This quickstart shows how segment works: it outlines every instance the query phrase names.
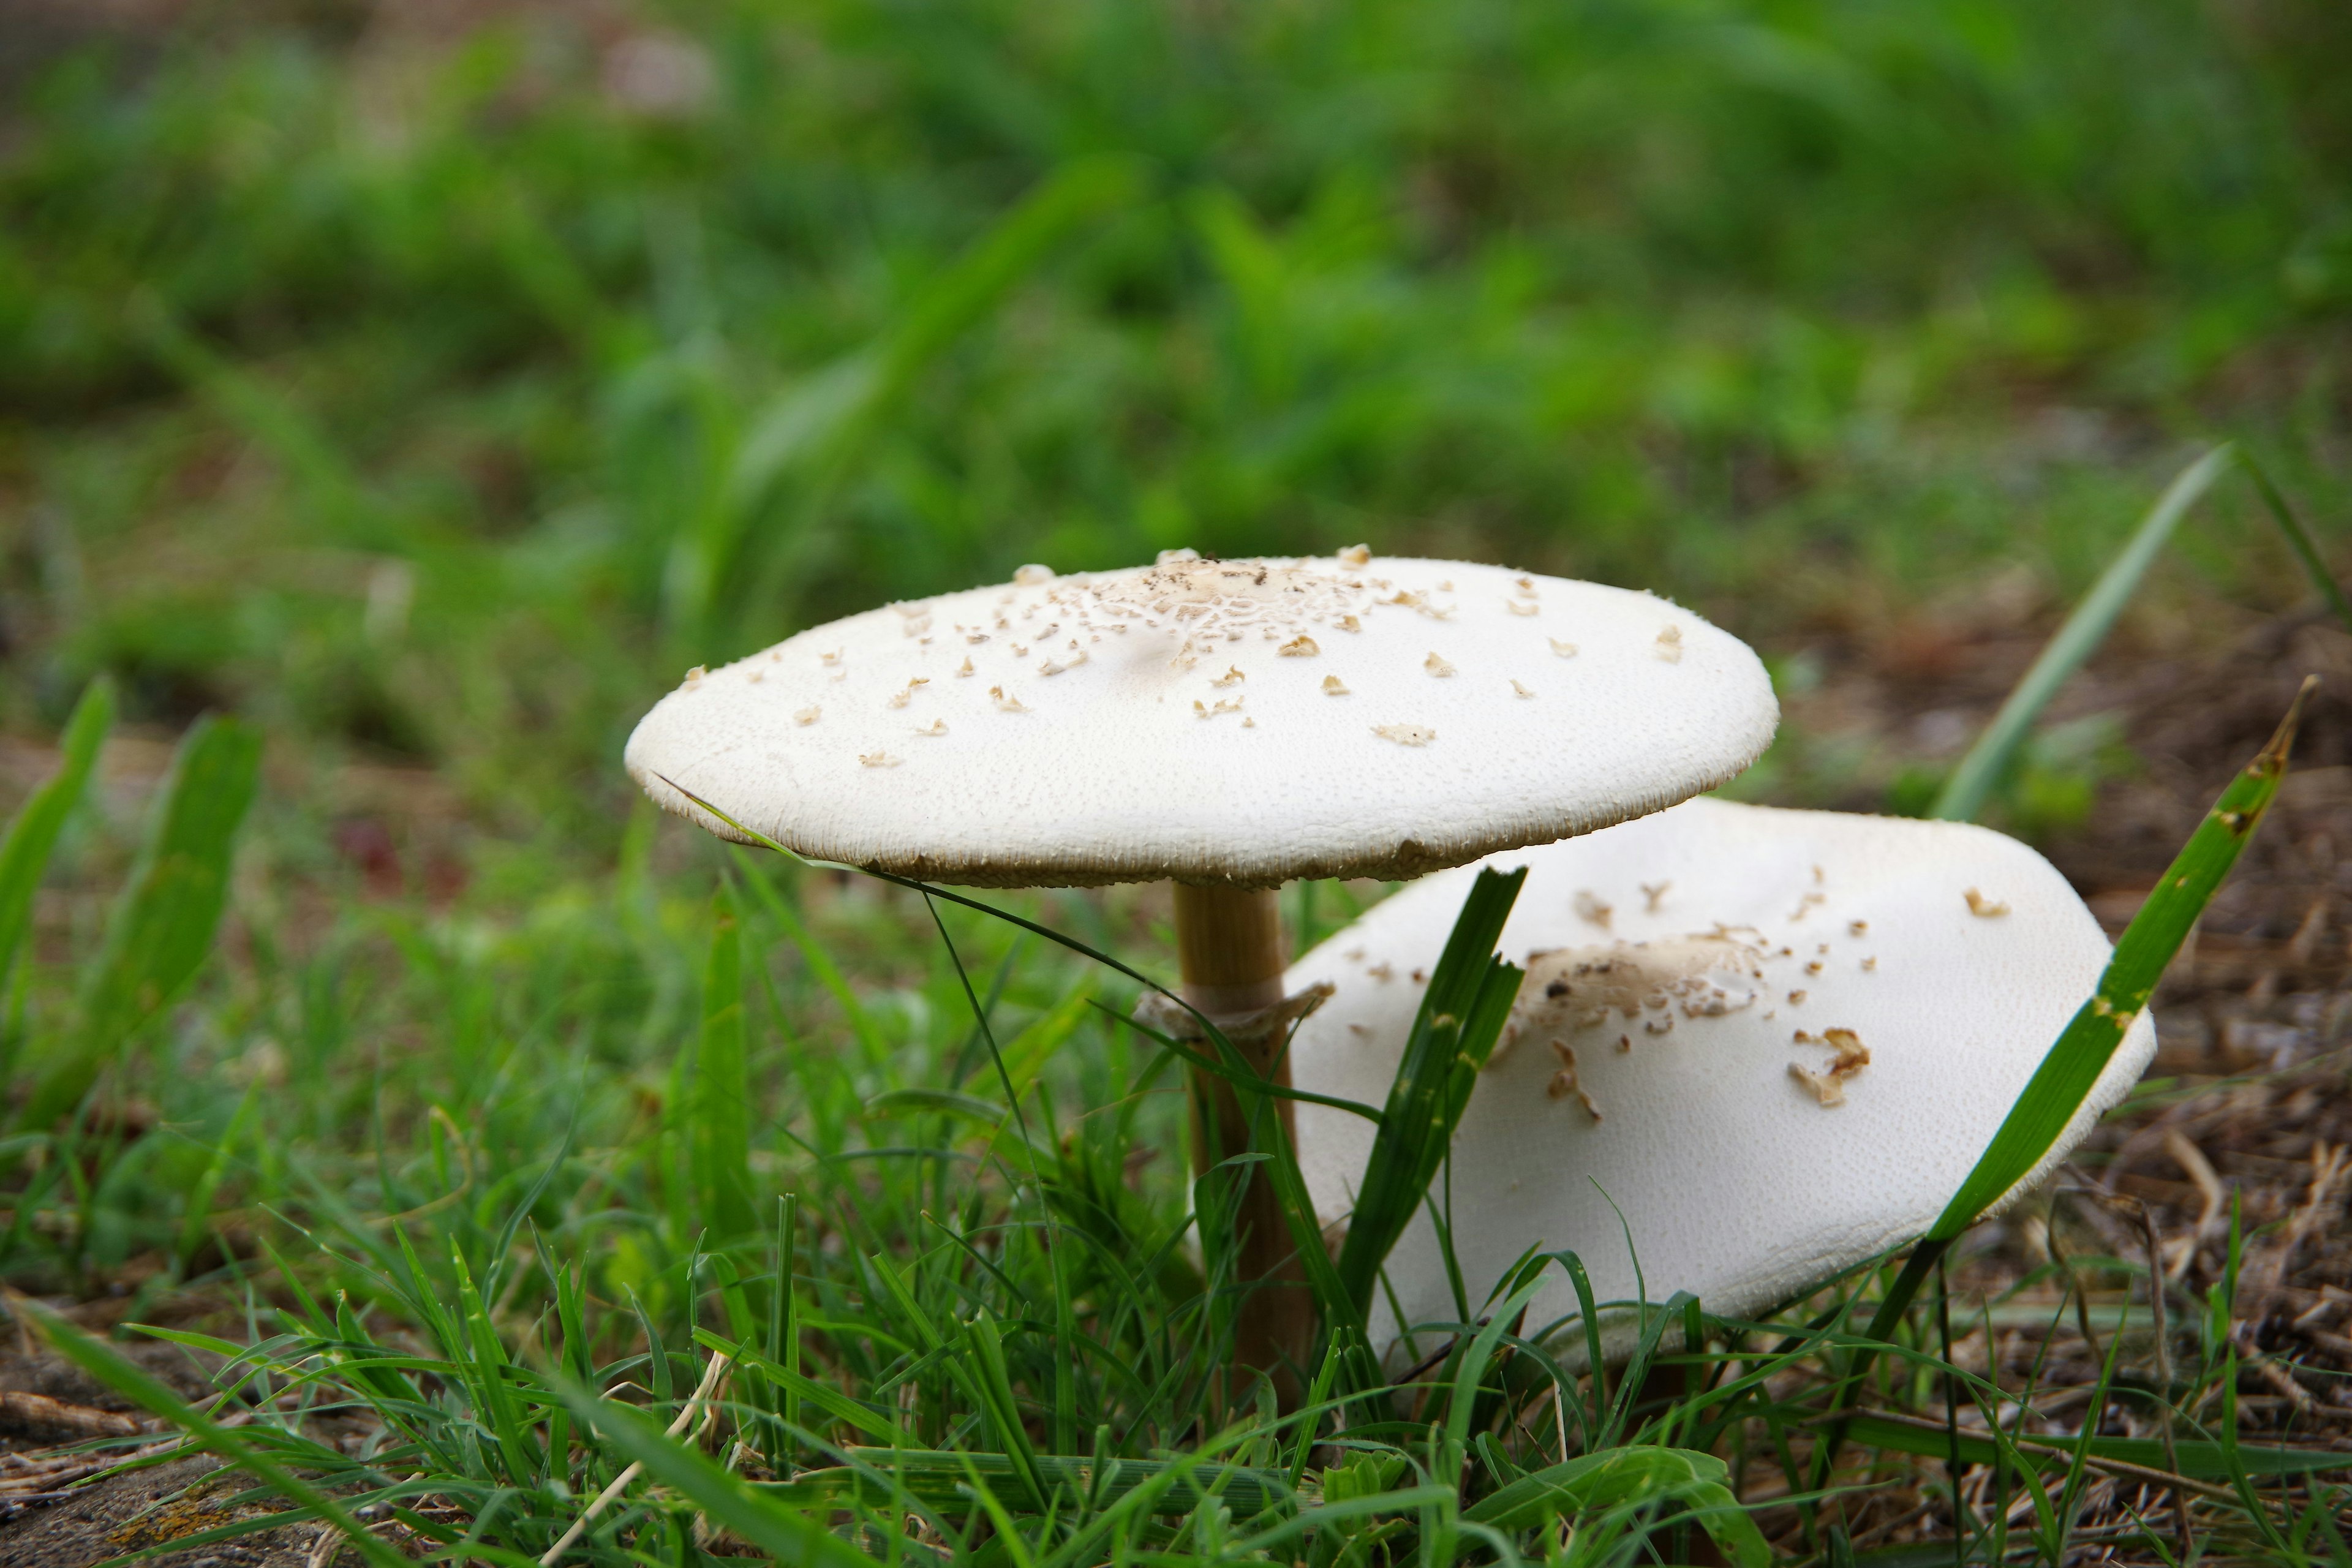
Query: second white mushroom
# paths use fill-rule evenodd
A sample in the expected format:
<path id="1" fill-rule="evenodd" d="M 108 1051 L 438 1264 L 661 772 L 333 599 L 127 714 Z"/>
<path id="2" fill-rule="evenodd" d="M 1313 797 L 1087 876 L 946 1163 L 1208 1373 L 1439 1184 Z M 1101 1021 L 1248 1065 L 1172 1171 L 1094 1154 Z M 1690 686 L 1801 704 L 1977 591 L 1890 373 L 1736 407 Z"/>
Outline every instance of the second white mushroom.
<path id="1" fill-rule="evenodd" d="M 1601 1301 L 1636 1300 L 1639 1280 L 1653 1303 L 1686 1289 L 1720 1315 L 1759 1313 L 1926 1229 L 1970 1169 L 2051 1044 L 2095 987 L 2110 952 L 2098 923 L 2058 871 L 2024 844 L 1969 825 L 1764 808 L 1703 799 L 1577 839 L 1495 856 L 1486 864 L 1530 868 L 1501 949 L 1528 970 L 1514 1015 L 1456 1131 L 1451 1170 L 1452 1226 L 1471 1308 L 1530 1245 L 1580 1253 Z M 1475 872 L 1466 867 L 1415 883 L 1310 952 L 1290 973 L 1291 989 L 1328 981 L 1336 994 L 1295 1036 L 1290 1058 L 1299 1088 L 1377 1105 L 1384 1100 L 1423 990 Z M 1297 1126 L 1304 1171 L 1323 1219 L 1344 1221 L 1372 1143 L 1370 1124 L 1343 1111 L 1301 1103 Z M 1387 1272 L 1408 1324 L 1459 1318 L 1426 1214 L 1398 1242 Z M 2031 1184 L 2129 1089 L 2154 1055 L 2156 1031 L 2143 1016 Z M 1575 1310 L 1564 1277 L 1533 1306 L 1528 1328 Z M 1383 1305 L 1375 1329 L 1384 1343 L 1398 1328 Z"/>

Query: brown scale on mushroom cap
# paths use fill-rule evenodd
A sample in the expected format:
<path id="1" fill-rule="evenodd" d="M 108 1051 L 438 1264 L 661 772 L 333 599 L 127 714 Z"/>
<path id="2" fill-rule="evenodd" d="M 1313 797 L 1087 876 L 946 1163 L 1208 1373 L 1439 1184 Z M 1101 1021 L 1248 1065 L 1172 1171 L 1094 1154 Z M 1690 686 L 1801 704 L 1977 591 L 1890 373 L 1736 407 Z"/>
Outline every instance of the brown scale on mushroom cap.
<path id="1" fill-rule="evenodd" d="M 1661 1037 L 1671 1030 L 1676 1008 L 1689 1017 L 1719 1017 L 1752 1005 L 1761 994 L 1755 983 L 1763 955 L 1752 946 L 1710 934 L 1557 950 L 1529 955 L 1507 1037 L 1548 1030 L 1565 1037 L 1604 1027 L 1611 1020 L 1644 1018 L 1644 1034 Z M 1507 1054 L 1501 1045 L 1488 1059 L 1491 1067 Z"/>

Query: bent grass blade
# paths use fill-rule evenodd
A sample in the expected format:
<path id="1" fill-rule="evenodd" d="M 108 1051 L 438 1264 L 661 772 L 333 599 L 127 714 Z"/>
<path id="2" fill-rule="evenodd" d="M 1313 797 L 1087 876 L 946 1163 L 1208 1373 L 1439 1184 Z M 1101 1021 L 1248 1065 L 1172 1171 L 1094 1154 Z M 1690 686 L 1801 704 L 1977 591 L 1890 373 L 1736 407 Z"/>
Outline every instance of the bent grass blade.
<path id="1" fill-rule="evenodd" d="M 2248 452 L 2238 447 L 2234 454 L 2274 521 L 2326 604 L 2347 630 L 2352 630 L 2352 605 L 2326 566 L 2313 539 L 2265 468 Z"/>
<path id="2" fill-rule="evenodd" d="M 1501 1488 L 1465 1511 L 1464 1520 L 1515 1533 L 1550 1519 L 1600 1510 L 1666 1502 L 1683 1503 L 1726 1556 L 1741 1568 L 1763 1568 L 1772 1560 L 1768 1542 L 1728 1489 L 1728 1465 L 1713 1455 L 1680 1448 L 1635 1445 L 1584 1455 L 1529 1474 Z"/>

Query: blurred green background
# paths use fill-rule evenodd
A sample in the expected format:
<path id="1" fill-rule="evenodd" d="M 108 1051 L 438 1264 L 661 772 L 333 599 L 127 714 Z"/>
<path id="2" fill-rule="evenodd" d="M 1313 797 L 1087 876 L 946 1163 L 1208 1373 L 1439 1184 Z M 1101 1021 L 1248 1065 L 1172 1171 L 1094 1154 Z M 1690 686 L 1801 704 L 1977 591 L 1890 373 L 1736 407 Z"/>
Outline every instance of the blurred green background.
<path id="1" fill-rule="evenodd" d="M 1883 646 L 1924 603 L 2000 581 L 2047 611 L 2086 582 L 2199 439 L 2244 438 L 2337 541 L 2352 380 L 2352 13 L 2333 0 L 716 0 L 701 5 L 12 3 L 0 8 L 6 97 L 0 183 L 0 732 L 46 737 L 92 673 L 121 679 L 130 717 L 161 737 L 208 707 L 244 710 L 268 725 L 278 814 L 314 812 L 320 875 L 522 893 L 577 854 L 608 866 L 629 814 L 618 742 L 676 674 L 873 602 L 997 579 L 1032 559 L 1065 570 L 1126 565 L 1175 544 L 1224 553 L 1374 547 L 1486 558 L 1653 588 L 1696 604 L 1803 680 Z M 2182 624 L 2302 596 L 2279 544 L 2235 496 L 2185 537 L 2168 577 Z M 426 818 L 467 824 L 467 847 L 429 865 L 407 839 Z"/>
<path id="2" fill-rule="evenodd" d="M 557 1266 L 578 1266 L 604 1347 L 663 1367 L 708 1314 L 711 1241 L 772 1260 L 727 1216 L 788 1188 L 806 1198 L 824 1376 L 909 1409 L 918 1384 L 865 1262 L 901 1256 L 936 1321 L 999 1311 L 1028 1390 L 1068 1389 L 1075 1300 L 1094 1302 L 1078 1434 L 1116 1414 L 1134 1452 L 1196 1431 L 1210 1300 L 1178 1243 L 1191 1226 L 1178 1075 L 1118 1022 L 1134 990 L 995 921 L 719 846 L 638 800 L 618 764 L 627 729 L 681 674 L 878 601 L 1003 580 L 1021 563 L 1118 568 L 1177 545 L 1223 554 L 1374 548 L 1500 561 L 1673 595 L 1760 648 L 1788 703 L 1782 742 L 1738 787 L 1780 802 L 1916 809 L 2058 618 L 2189 458 L 2225 437 L 2260 457 L 2343 571 L 2352 530 L 2352 5 L 2311 0 L 0 0 L 0 816 L 58 767 L 57 731 L 94 676 L 112 676 L 124 714 L 30 910 L 27 962 L 0 961 L 0 1279 L 137 1313 L 311 1282 L 352 1292 L 394 1344 L 458 1296 L 442 1255 L 478 1271 L 510 1345 L 537 1344 Z M 2240 475 L 2205 501 L 1988 817 L 2043 842 L 2096 817 L 2151 705 L 2228 711 L 2210 752 L 2165 776 L 2194 818 L 2284 706 L 2213 655 L 2312 602 L 2311 587 Z M 174 743 L 205 710 L 245 714 L 262 736 L 260 801 L 197 898 L 137 856 Z M 536 1557 L 592 1475 L 552 1436 L 553 1470 L 520 1480 L 469 1436 L 482 1529 Z M 1024 911 L 1164 973 L 1163 889 L 1010 894 Z M 1057 1216 L 1034 1235 L 991 1107 L 999 1088 L 1037 1122 Z M 1292 936 L 1311 942 L 1377 889 L 1317 884 L 1288 893 Z M 2119 875 L 2130 906 L 2182 836 L 2145 813 Z M 2309 727 L 2304 759 L 2349 760 L 2340 707 Z M 926 1356 L 927 1441 L 965 1418 Z M 150 940 L 150 907 L 181 915 L 177 966 Z M 197 731 L 245 760 L 250 731 Z M 432 1268 L 389 1259 L 415 1230 Z M 4 1102 L 43 1074 L 21 1123 Z"/>

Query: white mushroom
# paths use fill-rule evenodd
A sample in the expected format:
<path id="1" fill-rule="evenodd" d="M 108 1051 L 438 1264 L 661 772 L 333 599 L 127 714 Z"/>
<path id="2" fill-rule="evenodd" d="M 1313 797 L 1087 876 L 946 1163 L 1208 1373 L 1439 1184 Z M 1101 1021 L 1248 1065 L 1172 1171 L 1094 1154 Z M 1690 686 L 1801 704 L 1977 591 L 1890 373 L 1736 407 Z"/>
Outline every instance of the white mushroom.
<path id="1" fill-rule="evenodd" d="M 710 676 L 662 700 L 629 739 L 626 765 L 659 805 L 728 835 L 680 792 L 691 791 L 754 829 L 814 857 L 985 886 L 1070 885 L 1170 878 L 1263 889 L 1299 876 L 1411 877 L 1522 844 L 1549 842 L 1654 811 L 1737 774 L 1769 742 L 1778 715 L 1759 661 L 1736 638 L 1649 595 L 1587 583 L 1533 577 L 1549 614 L 1576 626 L 1580 657 L 1548 668 L 1540 704 L 1519 700 L 1508 681 L 1431 680 L 1429 665 L 1521 675 L 1551 653 L 1543 627 L 1503 610 L 1522 574 L 1497 567 L 1381 557 L 1354 567 L 1321 562 L 1195 561 L 969 591 L 858 614 L 789 638 L 763 685 Z M 942 626 L 988 625 L 1034 608 L 1038 624 L 1125 618 L 1134 629 L 1048 679 L 1005 658 L 1003 639 L 971 648 L 976 679 L 940 682 L 955 667 L 900 634 L 918 614 Z M 1205 648 L 1240 623 L 1304 637 L 1319 615 L 1324 627 L 1354 624 L 1342 682 L 1354 702 L 1329 700 L 1327 657 L 1170 668 L 1187 642 Z M 855 756 L 897 747 L 908 720 L 889 700 L 911 691 L 955 732 L 881 780 L 843 773 Z M 1193 711 L 1244 692 L 1260 731 L 1196 722 Z M 1443 621 L 1420 612 L 1444 580 L 1454 584 L 1459 609 Z M 1679 665 L 1654 657 L 1659 627 L 1670 618 L 1682 633 Z M 823 702 L 824 725 L 796 731 L 791 715 Z M 1435 733 L 1421 746 L 1395 744 L 1377 731 Z"/>
<path id="2" fill-rule="evenodd" d="M 853 616 L 780 644 L 783 670 L 823 668 L 845 686 L 820 731 L 801 731 L 791 716 L 816 694 L 782 677 L 763 684 L 700 679 L 659 701 L 627 742 L 627 769 L 657 804 L 724 837 L 740 837 L 688 795 L 803 855 L 947 882 L 987 886 L 1081 885 L 1172 879 L 1186 996 L 1220 1021 L 1262 1016 L 1286 997 L 1275 889 L 1296 877 L 1414 877 L 1497 851 L 1591 831 L 1673 805 L 1743 770 L 1771 739 L 1778 710 L 1759 660 L 1738 639 L 1645 594 L 1466 563 L 1374 558 L 1360 550 L 1335 560 L 1213 561 L 1174 552 L 1149 569 L 1069 577 L 1026 570 L 1015 583 Z M 921 616 L 953 629 L 1039 622 L 1038 644 L 1065 627 L 1117 623 L 1130 634 L 1046 668 L 1005 666 L 1028 646 L 965 632 L 982 679 L 923 688 L 922 704 L 949 727 L 920 748 L 905 748 L 906 717 L 889 707 L 937 671 L 930 651 L 900 632 Z M 1547 653 L 1544 628 L 1504 607 L 1539 588 L 1548 613 L 1576 627 L 1582 657 L 1545 681 L 1541 703 L 1526 703 L 1502 680 L 1431 679 L 1455 670 L 1525 669 Z M 1244 1276 L 1263 1278 L 1293 1250 L 1273 1209 L 1245 1198 Z M 1328 675 L 1313 629 L 1347 635 L 1346 681 Z M 1276 642 L 1277 657 L 1244 669 L 1226 656 L 1243 637 Z M 1027 670 L 1051 680 L 1033 709 L 1002 683 Z M 1679 664 L 1654 653 L 1666 615 L 1681 628 Z M 1238 1354 L 1255 1361 L 1248 1306 Z"/>
<path id="3" fill-rule="evenodd" d="M 1550 1094 L 1561 1064 L 1552 1054 L 1497 1048 L 1458 1128 L 1450 1173 L 1456 1250 L 1474 1303 L 1530 1244 L 1579 1252 L 1603 1302 L 1635 1298 L 1634 1247 L 1651 1302 L 1688 1289 L 1711 1311 L 1740 1317 L 1769 1310 L 1843 1269 L 1921 1234 L 1959 1186 L 2051 1044 L 2095 987 L 2110 951 L 2098 923 L 2061 875 L 2026 846 L 1972 825 L 1772 809 L 1702 799 L 1581 838 L 1490 858 L 1530 870 L 1501 942 L 1504 956 L 1527 965 L 1510 1036 L 1559 1039 L 1578 1052 L 1576 1087 L 1608 1112 L 1604 1121 L 1563 1115 Z M 1336 987 L 1292 1043 L 1294 1080 L 1315 1093 L 1383 1102 L 1421 994 L 1365 983 L 1362 955 L 1396 969 L 1435 961 L 1474 874 L 1465 867 L 1403 890 L 1297 963 L 1288 983 Z M 1362 1120 L 1309 1103 L 1297 1113 L 1302 1167 L 1322 1218 L 1344 1220 L 1374 1134 Z M 1387 1272 L 1408 1319 L 1452 1320 L 1455 1308 L 1426 1217 L 1399 1241 Z M 2016 1192 L 2037 1182 L 2138 1079 L 2156 1049 L 2154 1026 L 2143 1015 L 2056 1145 Z M 1781 937 L 1790 907 L 1811 891 L 1834 923 L 1801 946 Z M 2000 888 L 2007 918 L 1983 919 L 1962 895 L 1970 886 Z M 1530 1326 L 1575 1311 L 1564 1286 L 1533 1304 Z M 1594 930 L 1590 900 L 1615 897 L 1611 929 Z M 1611 1328 L 1612 1354 L 1630 1344 L 1622 1321 Z M 1805 997 L 1798 1026 L 1776 1003 Z M 1671 885 L 1672 900 L 1633 896 Z"/>

